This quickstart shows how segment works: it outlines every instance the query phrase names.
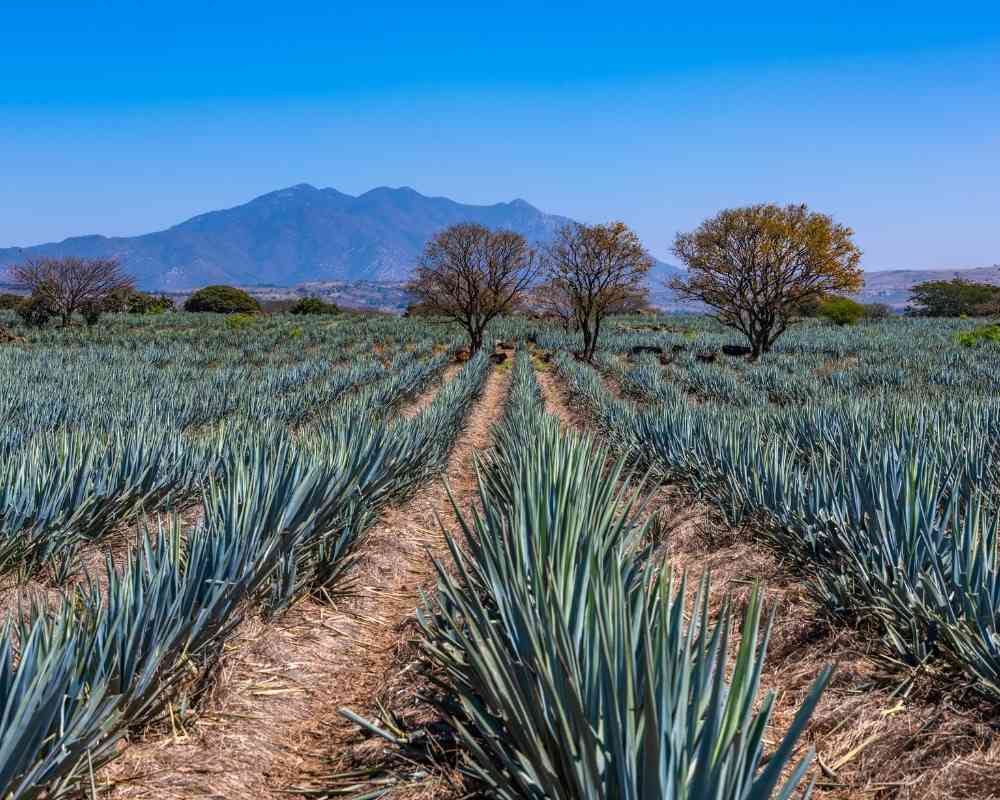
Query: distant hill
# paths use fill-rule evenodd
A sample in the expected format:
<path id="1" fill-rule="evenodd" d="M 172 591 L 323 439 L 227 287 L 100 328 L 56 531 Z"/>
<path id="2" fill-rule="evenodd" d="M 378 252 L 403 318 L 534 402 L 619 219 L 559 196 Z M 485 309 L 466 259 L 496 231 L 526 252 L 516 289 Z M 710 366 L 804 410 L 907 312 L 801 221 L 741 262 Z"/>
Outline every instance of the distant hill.
<path id="1" fill-rule="evenodd" d="M 521 199 L 486 206 L 462 204 L 443 197 L 427 197 L 410 188 L 377 188 L 356 197 L 331 189 L 302 184 L 263 195 L 234 208 L 205 213 L 162 231 L 131 237 L 84 236 L 30 247 L 0 249 L 0 271 L 29 257 L 118 257 L 144 290 L 181 291 L 215 283 L 288 286 L 314 282 L 393 282 L 406 280 L 426 241 L 439 229 L 464 220 L 517 230 L 534 243 L 545 243 L 569 218 L 545 213 Z M 658 261 L 650 280 L 654 286 L 676 272 L 676 268 Z"/>
<path id="2" fill-rule="evenodd" d="M 1000 263 L 987 267 L 966 269 L 936 270 L 909 270 L 903 269 L 865 272 L 865 288 L 855 297 L 863 302 L 882 303 L 897 308 L 902 308 L 909 302 L 911 289 L 915 284 L 928 281 L 950 280 L 956 277 L 969 281 L 1000 285 Z"/>

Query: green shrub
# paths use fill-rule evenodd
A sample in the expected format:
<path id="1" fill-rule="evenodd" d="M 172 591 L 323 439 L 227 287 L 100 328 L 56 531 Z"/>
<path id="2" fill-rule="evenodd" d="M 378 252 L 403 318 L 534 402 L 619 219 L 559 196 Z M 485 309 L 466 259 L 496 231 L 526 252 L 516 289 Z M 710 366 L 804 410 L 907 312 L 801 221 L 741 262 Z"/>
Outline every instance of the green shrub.
<path id="1" fill-rule="evenodd" d="M 828 297 L 821 302 L 818 311 L 819 316 L 841 326 L 854 324 L 866 316 L 865 306 L 848 298 L 840 297 Z"/>
<path id="2" fill-rule="evenodd" d="M 130 288 L 122 288 L 109 293 L 104 300 L 104 311 L 111 313 L 126 313 L 141 314 L 160 313 L 174 309 L 174 301 L 169 297 L 162 294 L 158 296 Z"/>
<path id="3" fill-rule="evenodd" d="M 216 286 L 206 287 L 197 291 L 188 298 L 184 305 L 184 310 L 191 312 L 209 312 L 229 314 L 247 314 L 258 313 L 261 309 L 257 300 L 242 290 L 229 286 Z"/>
<path id="4" fill-rule="evenodd" d="M 231 330 L 242 330 L 254 324 L 255 318 L 252 314 L 240 313 L 227 315 L 225 322 L 226 326 Z"/>
<path id="5" fill-rule="evenodd" d="M 310 315 L 333 314 L 340 313 L 337 304 L 327 303 L 317 297 L 307 297 L 299 300 L 289 309 L 289 313 L 300 315 Z"/>
<path id="6" fill-rule="evenodd" d="M 22 300 L 16 307 L 15 311 L 25 325 L 29 327 L 44 327 L 53 317 L 58 315 L 58 311 L 47 296 L 36 294 Z"/>
<path id="7" fill-rule="evenodd" d="M 25 296 L 9 293 L 0 293 L 0 311 L 5 310 L 15 310 L 21 302 L 25 300 Z"/>
<path id="8" fill-rule="evenodd" d="M 993 344 L 1000 344 L 1000 325 L 996 324 L 990 324 L 977 327 L 975 329 L 957 334 L 956 339 L 961 346 L 970 347 L 974 347 L 982 343 L 987 342 Z"/>

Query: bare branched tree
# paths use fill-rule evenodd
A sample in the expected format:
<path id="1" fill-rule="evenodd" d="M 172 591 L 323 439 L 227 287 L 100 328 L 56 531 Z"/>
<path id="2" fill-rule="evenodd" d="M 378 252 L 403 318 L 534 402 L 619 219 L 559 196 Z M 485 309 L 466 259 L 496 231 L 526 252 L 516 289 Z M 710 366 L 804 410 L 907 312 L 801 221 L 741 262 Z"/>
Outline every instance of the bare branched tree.
<path id="1" fill-rule="evenodd" d="M 10 273 L 16 287 L 46 301 L 61 318 L 64 325 L 68 324 L 74 313 L 90 306 L 101 304 L 108 295 L 118 290 L 134 288 L 134 280 L 123 271 L 118 259 L 87 259 L 75 257 L 65 257 L 58 259 L 29 260 L 22 264 L 10 268 Z"/>
<path id="2" fill-rule="evenodd" d="M 574 302 L 573 295 L 569 290 L 565 282 L 550 279 L 534 287 L 529 294 L 526 306 L 533 312 L 559 323 L 567 333 L 582 330 L 581 309 Z M 648 308 L 649 302 L 648 289 L 642 285 L 629 289 L 624 289 L 617 293 L 618 299 L 607 304 L 606 313 L 610 315 L 638 313 Z"/>
<path id="3" fill-rule="evenodd" d="M 549 319 L 558 321 L 566 333 L 578 328 L 576 311 L 571 296 L 566 290 L 563 284 L 554 280 L 548 280 L 531 289 L 528 304 L 531 310 Z"/>
<path id="4" fill-rule="evenodd" d="M 524 237 L 512 231 L 490 229 L 478 224 L 464 223 L 454 225 L 438 233 L 428 242 L 408 289 L 429 311 L 451 318 L 463 326 L 469 335 L 471 352 L 476 352 L 482 345 L 485 328 L 492 319 L 516 305 L 537 274 L 537 258 Z"/>
<path id="5" fill-rule="evenodd" d="M 602 323 L 606 317 L 645 305 L 647 296 L 644 280 L 653 263 L 636 234 L 620 221 L 602 225 L 588 225 L 573 223 L 562 228 L 546 252 L 548 294 L 561 305 L 568 304 L 584 337 L 583 358 L 590 360 L 595 352 Z"/>

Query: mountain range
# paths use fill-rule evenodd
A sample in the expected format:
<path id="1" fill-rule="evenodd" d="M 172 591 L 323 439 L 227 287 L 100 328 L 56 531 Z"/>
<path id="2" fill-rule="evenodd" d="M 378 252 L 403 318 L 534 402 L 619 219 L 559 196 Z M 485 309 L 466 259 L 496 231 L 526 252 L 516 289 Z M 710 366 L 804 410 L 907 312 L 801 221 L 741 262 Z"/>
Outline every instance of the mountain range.
<path id="1" fill-rule="evenodd" d="M 222 283 L 251 287 L 298 287 L 299 291 L 350 292 L 348 284 L 359 283 L 369 294 L 383 284 L 402 298 L 401 282 L 407 280 L 427 240 L 438 230 L 455 223 L 467 221 L 516 230 L 534 244 L 545 244 L 570 218 L 543 212 L 522 199 L 490 205 L 463 204 L 444 197 L 428 197 L 410 188 L 378 187 L 355 197 L 330 188 L 299 184 L 260 196 L 240 206 L 201 214 L 164 230 L 132 237 L 82 236 L 36 246 L 0 248 L 0 282 L 7 267 L 29 258 L 73 256 L 119 258 L 141 289 L 181 293 L 206 285 Z M 966 279 L 1000 284 L 1000 265 L 976 269 L 956 270 L 890 270 L 866 272 L 866 285 L 856 298 L 900 308 L 907 303 L 911 286 L 925 280 L 947 280 L 959 274 Z M 653 302 L 666 308 L 676 304 L 663 282 L 682 270 L 657 260 L 648 278 Z"/>
<path id="2" fill-rule="evenodd" d="M 355 197 L 333 189 L 301 184 L 269 193 L 235 207 L 201 214 L 168 229 L 134 237 L 83 236 L 29 247 L 0 249 L 0 271 L 27 258 L 68 256 L 118 258 L 142 289 L 178 292 L 211 284 L 292 286 L 312 282 L 351 281 L 406 281 L 427 240 L 438 230 L 455 223 L 468 221 L 515 230 L 535 244 L 546 243 L 560 227 L 572 221 L 566 217 L 545 213 L 521 199 L 490 205 L 467 205 L 442 197 L 427 197 L 410 188 L 377 188 Z M 678 269 L 657 261 L 650 283 L 661 283 Z"/>

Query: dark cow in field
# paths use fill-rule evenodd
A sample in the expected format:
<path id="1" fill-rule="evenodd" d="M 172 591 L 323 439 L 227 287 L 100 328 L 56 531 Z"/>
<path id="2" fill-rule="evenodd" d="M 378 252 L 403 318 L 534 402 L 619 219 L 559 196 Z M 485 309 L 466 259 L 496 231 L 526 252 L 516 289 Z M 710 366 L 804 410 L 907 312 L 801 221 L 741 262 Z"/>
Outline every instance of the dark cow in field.
<path id="1" fill-rule="evenodd" d="M 751 348 L 734 345 L 724 345 L 721 350 L 725 355 L 735 357 L 746 356 L 750 355 L 752 351 Z"/>

